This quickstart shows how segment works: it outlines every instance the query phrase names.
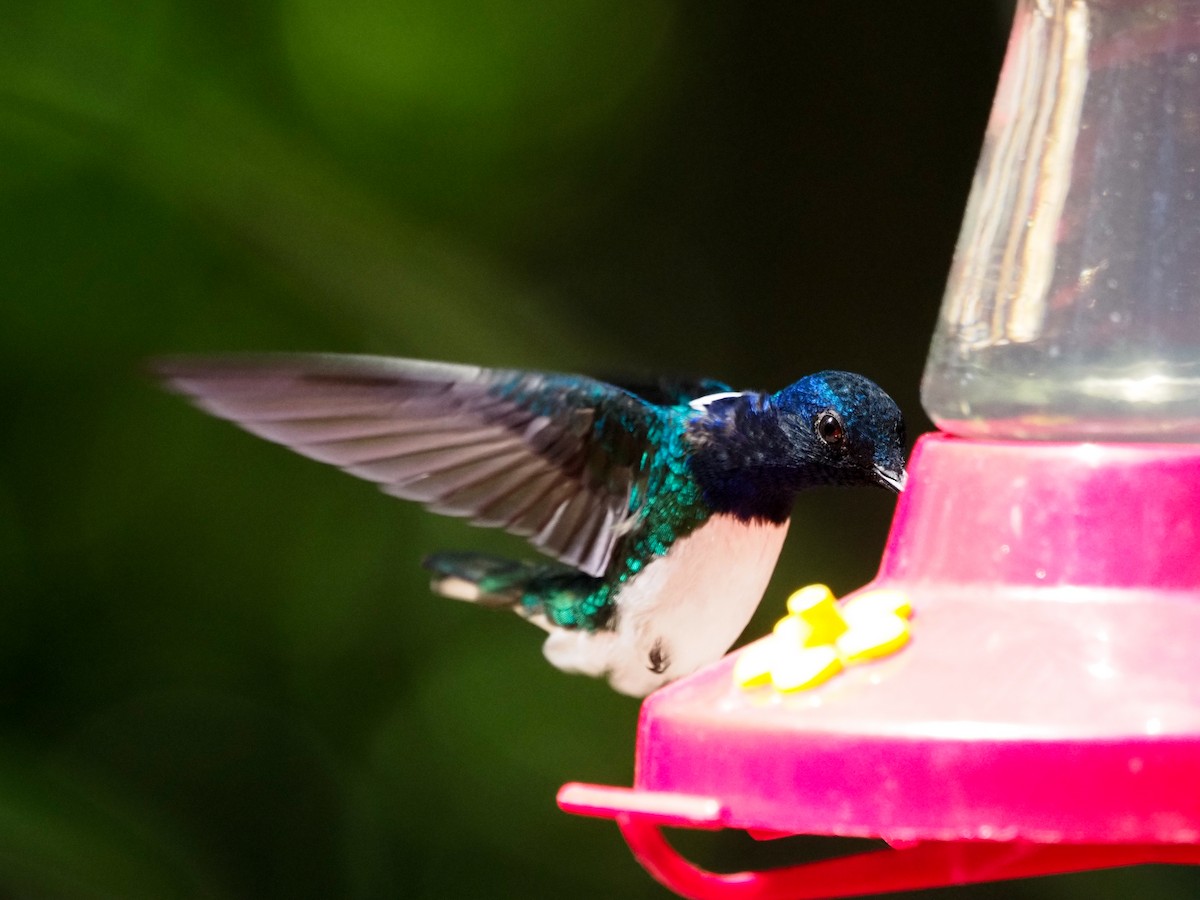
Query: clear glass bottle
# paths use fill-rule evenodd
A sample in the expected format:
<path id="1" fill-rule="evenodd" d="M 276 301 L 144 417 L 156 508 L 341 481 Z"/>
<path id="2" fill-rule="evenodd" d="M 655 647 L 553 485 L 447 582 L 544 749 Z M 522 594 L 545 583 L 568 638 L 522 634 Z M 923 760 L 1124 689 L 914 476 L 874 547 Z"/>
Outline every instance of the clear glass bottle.
<path id="1" fill-rule="evenodd" d="M 922 386 L 923 405 L 941 429 L 961 436 L 1053 440 L 1200 441 L 1200 0 L 1019 0 L 1012 34 Z"/>

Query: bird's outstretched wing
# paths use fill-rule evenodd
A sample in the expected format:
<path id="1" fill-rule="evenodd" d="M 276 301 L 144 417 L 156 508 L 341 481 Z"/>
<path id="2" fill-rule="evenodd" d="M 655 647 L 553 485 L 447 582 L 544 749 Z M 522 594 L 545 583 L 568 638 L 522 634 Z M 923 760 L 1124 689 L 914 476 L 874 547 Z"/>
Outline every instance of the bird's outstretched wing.
<path id="1" fill-rule="evenodd" d="M 380 485 L 386 493 L 425 504 L 430 510 L 521 535 L 549 555 L 590 575 L 602 575 L 631 510 L 631 493 L 648 466 L 652 433 L 659 427 L 661 411 L 624 390 L 596 380 L 572 376 L 368 356 L 286 354 L 242 357 L 175 357 L 156 361 L 152 367 L 173 389 L 193 399 L 200 407 L 255 434 Z"/>

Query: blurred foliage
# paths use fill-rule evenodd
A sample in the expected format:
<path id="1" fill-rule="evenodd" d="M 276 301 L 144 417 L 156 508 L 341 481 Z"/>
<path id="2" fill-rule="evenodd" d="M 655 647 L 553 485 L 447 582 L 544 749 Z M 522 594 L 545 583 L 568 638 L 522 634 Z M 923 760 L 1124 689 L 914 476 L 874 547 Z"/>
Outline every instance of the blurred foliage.
<path id="1" fill-rule="evenodd" d="M 145 357 L 177 350 L 338 350 L 601 372 L 660 369 L 711 374 L 742 385 L 779 386 L 825 366 L 860 369 L 889 387 L 922 431 L 917 385 L 1006 34 L 1006 11 L 985 3 L 752 3 L 312 0 L 54 0 L 4 4 L 0 54 L 0 610 L 0 895 L 25 898 L 664 897 L 608 825 L 561 815 L 552 799 L 564 780 L 630 783 L 637 705 L 601 684 L 556 673 L 540 659 L 538 633 L 517 620 L 430 598 L 417 559 L 443 545 L 523 552 L 518 541 L 435 518 L 199 414 L 140 375 Z M 821 579 L 846 592 L 872 576 L 892 506 L 883 492 L 818 492 L 801 499 L 788 550 L 751 635 L 768 628 L 790 586 Z M 1144 870 L 945 892 L 946 897 L 1191 896 L 1197 883 L 1182 871 Z M 744 867 L 765 850 L 733 835 L 685 835 L 680 841 L 712 866 Z"/>

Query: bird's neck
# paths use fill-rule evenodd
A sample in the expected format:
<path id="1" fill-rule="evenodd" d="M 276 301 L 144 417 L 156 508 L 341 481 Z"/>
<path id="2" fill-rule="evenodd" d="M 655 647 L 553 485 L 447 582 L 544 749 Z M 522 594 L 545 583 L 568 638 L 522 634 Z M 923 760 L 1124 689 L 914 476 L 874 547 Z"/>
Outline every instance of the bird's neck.
<path id="1" fill-rule="evenodd" d="M 778 414 L 767 395 L 747 393 L 710 404 L 701 415 L 693 416 L 688 422 L 687 439 L 691 452 L 689 464 L 706 502 L 715 512 L 729 514 L 740 520 L 782 523 L 789 519 L 796 493 L 816 482 L 801 460 L 795 459 L 795 449 L 780 427 Z"/>

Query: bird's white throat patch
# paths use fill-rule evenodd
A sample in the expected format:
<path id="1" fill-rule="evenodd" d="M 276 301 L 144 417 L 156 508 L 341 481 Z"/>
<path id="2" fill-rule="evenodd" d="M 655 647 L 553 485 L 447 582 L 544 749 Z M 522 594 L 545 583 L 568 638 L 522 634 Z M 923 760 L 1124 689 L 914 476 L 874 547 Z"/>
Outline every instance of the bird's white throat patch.
<path id="1" fill-rule="evenodd" d="M 639 697 L 674 679 L 691 673 L 722 656 L 745 628 L 762 597 L 778 559 L 788 524 L 748 523 L 723 515 L 715 516 L 691 534 L 674 543 L 666 556 L 653 561 L 617 594 L 616 629 L 592 633 L 556 629 L 545 641 L 544 652 L 548 660 L 560 669 L 597 676 L 607 674 L 614 689 Z"/>

